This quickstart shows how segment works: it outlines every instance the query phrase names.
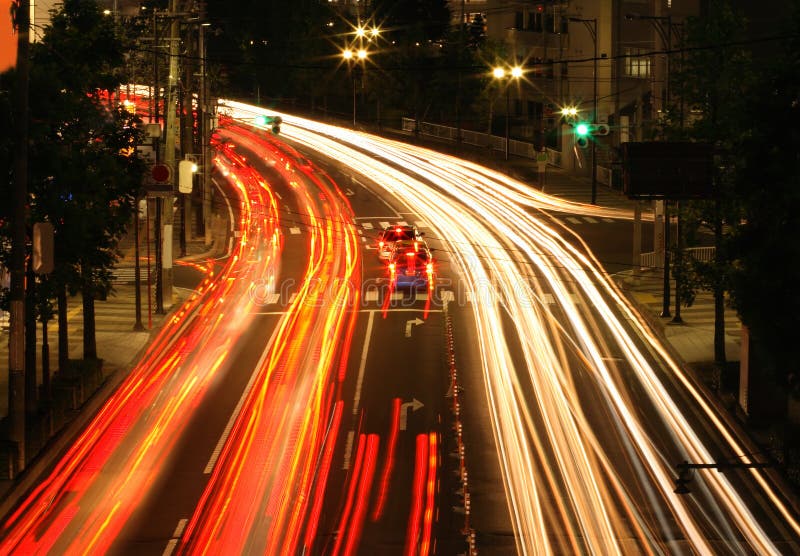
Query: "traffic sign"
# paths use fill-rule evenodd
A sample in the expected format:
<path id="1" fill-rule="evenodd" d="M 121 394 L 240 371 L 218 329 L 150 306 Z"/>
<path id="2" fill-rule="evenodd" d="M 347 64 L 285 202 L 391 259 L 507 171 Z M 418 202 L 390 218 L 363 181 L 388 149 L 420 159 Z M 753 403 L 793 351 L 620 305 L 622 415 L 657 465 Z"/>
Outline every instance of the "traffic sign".
<path id="1" fill-rule="evenodd" d="M 156 164 L 152 166 L 151 173 L 153 179 L 157 182 L 163 183 L 169 181 L 171 173 L 169 167 L 165 164 Z"/>

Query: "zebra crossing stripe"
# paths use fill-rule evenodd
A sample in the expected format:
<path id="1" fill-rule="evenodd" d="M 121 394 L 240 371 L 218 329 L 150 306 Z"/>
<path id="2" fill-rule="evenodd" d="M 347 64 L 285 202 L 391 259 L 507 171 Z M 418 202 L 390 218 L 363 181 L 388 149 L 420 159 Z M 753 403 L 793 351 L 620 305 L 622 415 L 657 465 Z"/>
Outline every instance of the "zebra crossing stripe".
<path id="1" fill-rule="evenodd" d="M 418 228 L 424 228 L 429 227 L 426 221 L 416 221 L 414 225 Z"/>
<path id="2" fill-rule="evenodd" d="M 301 231 L 299 227 L 292 227 L 289 229 L 290 233 L 296 235 L 301 233 Z"/>
<path id="3" fill-rule="evenodd" d="M 373 224 L 369 222 L 365 222 L 361 224 L 364 229 L 370 230 L 374 228 Z"/>
<path id="4" fill-rule="evenodd" d="M 606 217 L 602 218 L 602 221 L 606 223 L 614 223 L 616 222 L 614 219 Z"/>
<path id="5" fill-rule="evenodd" d="M 584 220 L 589 223 L 591 224 L 595 224 L 600 222 L 596 219 L 592 217 L 588 216 L 584 216 Z"/>
<path id="6" fill-rule="evenodd" d="M 581 220 L 576 217 L 573 217 L 571 216 L 566 218 L 567 221 L 573 224 L 581 224 L 582 222 Z"/>
<path id="7" fill-rule="evenodd" d="M 388 228 L 390 225 L 390 223 L 386 221 L 380 221 L 379 224 L 383 229 Z"/>
<path id="8" fill-rule="evenodd" d="M 379 296 L 379 292 L 375 289 L 370 289 L 372 290 L 369 290 L 365 293 L 364 298 L 365 302 L 374 302 L 378 301 Z"/>

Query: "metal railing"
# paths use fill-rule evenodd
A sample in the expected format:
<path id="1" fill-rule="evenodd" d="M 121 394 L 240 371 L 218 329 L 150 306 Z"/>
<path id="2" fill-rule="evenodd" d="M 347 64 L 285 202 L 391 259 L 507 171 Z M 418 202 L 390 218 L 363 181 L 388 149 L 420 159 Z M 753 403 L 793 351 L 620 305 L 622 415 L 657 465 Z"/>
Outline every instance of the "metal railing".
<path id="1" fill-rule="evenodd" d="M 461 129 L 461 139 L 463 143 L 475 146 L 490 148 L 497 151 L 505 151 L 505 137 Z M 419 134 L 435 137 L 439 139 L 456 142 L 458 138 L 458 128 L 424 122 L 419 123 Z M 536 159 L 536 149 L 533 143 L 510 139 L 509 144 L 509 153 L 514 155 L 531 159 Z M 548 164 L 559 167 L 561 166 L 561 153 L 556 150 L 547 148 Z M 402 130 L 411 133 L 415 133 L 415 120 L 411 118 L 402 118 Z"/>
<path id="2" fill-rule="evenodd" d="M 693 247 L 684 249 L 684 253 L 699 262 L 712 262 L 715 257 L 715 247 L 711 246 L 704 247 Z M 640 268 L 647 269 L 663 268 L 663 253 L 660 257 L 656 252 L 640 253 Z"/>

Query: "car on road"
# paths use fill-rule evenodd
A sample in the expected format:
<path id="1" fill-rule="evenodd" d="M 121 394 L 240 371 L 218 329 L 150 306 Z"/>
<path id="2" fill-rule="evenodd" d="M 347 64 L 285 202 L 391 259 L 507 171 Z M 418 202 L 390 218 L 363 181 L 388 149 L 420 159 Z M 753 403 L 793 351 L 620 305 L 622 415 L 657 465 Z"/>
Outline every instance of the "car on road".
<path id="1" fill-rule="evenodd" d="M 422 235 L 415 226 L 405 225 L 389 226 L 380 231 L 377 238 L 377 250 L 378 258 L 385 262 L 389 260 L 396 242 L 401 241 L 416 241 L 422 239 Z"/>
<path id="2" fill-rule="evenodd" d="M 389 277 L 393 287 L 406 287 L 413 288 L 432 287 L 434 266 L 432 254 L 426 243 L 420 239 L 414 240 L 403 240 L 395 242 L 389 260 Z"/>

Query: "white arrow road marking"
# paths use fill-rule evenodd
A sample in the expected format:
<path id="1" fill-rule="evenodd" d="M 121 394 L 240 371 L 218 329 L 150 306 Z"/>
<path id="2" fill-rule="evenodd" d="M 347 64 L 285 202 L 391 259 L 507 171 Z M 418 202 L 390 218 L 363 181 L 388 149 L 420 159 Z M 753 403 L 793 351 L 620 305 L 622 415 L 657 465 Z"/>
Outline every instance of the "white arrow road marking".
<path id="1" fill-rule="evenodd" d="M 353 196 L 355 193 L 352 189 L 348 188 L 346 188 L 345 191 L 345 195 L 348 196 Z"/>
<path id="2" fill-rule="evenodd" d="M 411 338 L 411 333 L 413 325 L 419 325 L 424 324 L 425 321 L 421 319 L 417 318 L 415 319 L 406 321 L 405 333 L 405 337 L 409 338 L 410 336 Z"/>
<path id="3" fill-rule="evenodd" d="M 408 413 L 409 407 L 413 412 L 423 407 L 423 403 L 414 398 L 413 401 L 401 404 L 401 408 L 399 426 L 399 430 L 406 430 L 407 424 Z"/>

